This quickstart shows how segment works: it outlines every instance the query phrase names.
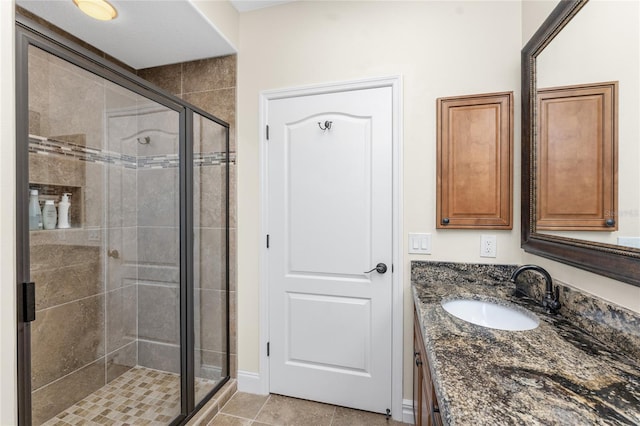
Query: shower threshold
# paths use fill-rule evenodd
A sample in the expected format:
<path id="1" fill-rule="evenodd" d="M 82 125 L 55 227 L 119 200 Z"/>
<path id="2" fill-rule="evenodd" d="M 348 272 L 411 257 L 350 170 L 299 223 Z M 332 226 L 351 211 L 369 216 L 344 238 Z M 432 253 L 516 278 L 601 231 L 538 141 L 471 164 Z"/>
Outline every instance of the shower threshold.
<path id="1" fill-rule="evenodd" d="M 168 425 L 180 412 L 180 375 L 139 366 L 135 366 L 109 383 L 47 421 L 42 426 L 83 425 L 99 424 L 124 426 L 129 425 Z M 200 378 L 196 378 L 196 401 L 200 400 L 203 396 L 214 388 L 218 381 Z"/>

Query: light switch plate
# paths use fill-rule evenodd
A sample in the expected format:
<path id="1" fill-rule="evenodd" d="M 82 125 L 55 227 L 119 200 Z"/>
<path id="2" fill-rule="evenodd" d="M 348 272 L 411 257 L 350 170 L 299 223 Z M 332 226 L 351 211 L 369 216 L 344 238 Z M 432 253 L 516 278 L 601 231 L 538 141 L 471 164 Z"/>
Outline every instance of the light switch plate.
<path id="1" fill-rule="evenodd" d="M 425 233 L 409 233 L 408 236 L 409 243 L 408 254 L 431 254 L 431 234 Z"/>

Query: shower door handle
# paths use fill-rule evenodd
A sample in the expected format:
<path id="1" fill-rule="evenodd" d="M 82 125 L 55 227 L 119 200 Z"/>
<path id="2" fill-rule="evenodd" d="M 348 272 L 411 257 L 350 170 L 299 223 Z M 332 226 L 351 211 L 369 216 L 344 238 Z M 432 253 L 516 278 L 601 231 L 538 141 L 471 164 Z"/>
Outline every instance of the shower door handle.
<path id="1" fill-rule="evenodd" d="M 23 322 L 30 322 L 35 321 L 36 312 L 35 291 L 35 282 L 24 282 L 22 290 L 22 296 Z"/>

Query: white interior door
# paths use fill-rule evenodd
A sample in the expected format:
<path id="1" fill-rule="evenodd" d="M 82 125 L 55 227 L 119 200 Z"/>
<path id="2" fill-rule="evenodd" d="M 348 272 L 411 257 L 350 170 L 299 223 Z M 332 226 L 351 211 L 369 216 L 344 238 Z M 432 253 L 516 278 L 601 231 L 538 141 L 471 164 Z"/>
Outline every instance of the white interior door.
<path id="1" fill-rule="evenodd" d="M 269 298 L 270 392 L 382 413 L 391 408 L 392 330 L 392 87 L 382 87 L 271 100 L 268 104 L 269 138 L 267 142 L 267 203 L 269 246 L 267 258 Z M 387 272 L 367 272 L 380 263 L 386 264 Z"/>

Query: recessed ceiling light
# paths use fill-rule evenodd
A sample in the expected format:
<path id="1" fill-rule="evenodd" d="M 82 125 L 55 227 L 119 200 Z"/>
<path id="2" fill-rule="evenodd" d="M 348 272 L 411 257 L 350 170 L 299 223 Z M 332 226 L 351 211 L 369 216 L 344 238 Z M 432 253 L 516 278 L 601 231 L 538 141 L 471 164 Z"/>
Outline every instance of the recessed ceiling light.
<path id="1" fill-rule="evenodd" d="M 89 16 L 95 19 L 106 21 L 114 19 L 117 17 L 117 11 L 110 3 L 105 0 L 73 0 L 76 6 L 83 12 Z"/>

